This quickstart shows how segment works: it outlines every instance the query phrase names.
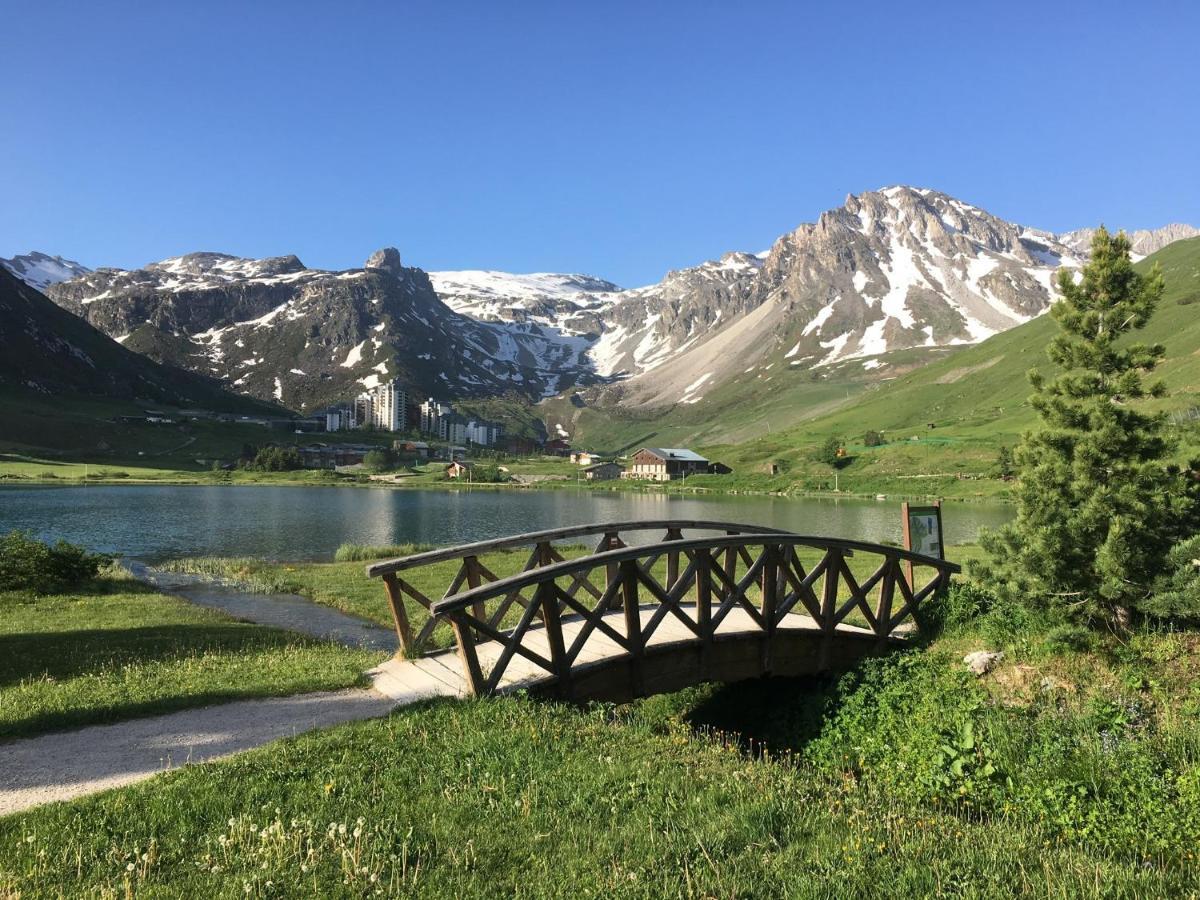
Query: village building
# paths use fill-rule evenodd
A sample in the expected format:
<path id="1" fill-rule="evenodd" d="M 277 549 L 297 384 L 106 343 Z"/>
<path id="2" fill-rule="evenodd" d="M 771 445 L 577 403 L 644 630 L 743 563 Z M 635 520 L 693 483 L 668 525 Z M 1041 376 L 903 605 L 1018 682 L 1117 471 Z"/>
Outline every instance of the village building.
<path id="1" fill-rule="evenodd" d="M 393 450 L 402 456 L 414 459 L 428 459 L 430 452 L 430 448 L 428 443 L 423 441 L 397 440 L 393 442 Z"/>
<path id="2" fill-rule="evenodd" d="M 325 423 L 325 431 L 334 432 L 353 429 L 357 427 L 357 421 L 354 404 L 346 404 L 332 405 L 322 412 Z"/>
<path id="3" fill-rule="evenodd" d="M 622 474 L 623 478 L 659 481 L 668 481 L 708 472 L 709 461 L 693 451 L 682 448 L 647 448 L 639 449 L 634 455 L 631 466 Z"/>
<path id="4" fill-rule="evenodd" d="M 587 481 L 600 481 L 617 479 L 621 477 L 624 472 L 624 468 L 619 464 L 612 462 L 602 462 L 590 466 L 584 469 L 584 476 Z"/>
<path id="5" fill-rule="evenodd" d="M 296 448 L 304 468 L 317 469 L 335 469 L 340 467 L 361 465 L 367 453 L 378 448 L 372 445 L 330 444 L 316 444 Z"/>
<path id="6" fill-rule="evenodd" d="M 570 455 L 570 461 L 578 465 L 585 466 L 591 466 L 599 461 L 599 456 L 589 451 L 573 451 Z"/>
<path id="7" fill-rule="evenodd" d="M 357 427 L 372 427 L 386 431 L 404 431 L 407 425 L 408 394 L 397 378 L 379 385 L 359 395 L 354 404 L 353 412 Z"/>
<path id="8" fill-rule="evenodd" d="M 463 460 L 455 460 L 446 466 L 445 471 L 446 477 L 452 479 L 469 478 L 473 463 Z"/>

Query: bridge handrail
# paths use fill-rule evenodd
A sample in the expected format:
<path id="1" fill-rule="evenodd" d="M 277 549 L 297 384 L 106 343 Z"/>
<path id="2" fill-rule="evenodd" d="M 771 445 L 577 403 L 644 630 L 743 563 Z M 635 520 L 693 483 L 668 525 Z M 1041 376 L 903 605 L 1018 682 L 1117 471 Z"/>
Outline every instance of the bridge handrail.
<path id="1" fill-rule="evenodd" d="M 726 532 L 734 531 L 746 534 L 790 534 L 786 530 L 748 524 L 703 520 L 662 519 L 625 522 L 595 523 L 539 531 L 442 548 L 374 563 L 366 567 L 367 577 L 377 577 L 429 564 L 479 555 L 498 550 L 571 538 L 605 533 L 685 528 Z"/>
<path id="2" fill-rule="evenodd" d="M 836 549 L 878 554 L 938 569 L 941 573 L 959 574 L 962 567 L 955 563 L 896 547 L 846 539 L 801 535 L 778 530 L 761 531 L 717 537 L 675 540 L 656 544 L 632 546 L 593 554 L 525 571 L 436 601 L 429 608 L 433 616 L 442 617 L 490 599 L 561 577 L 644 557 L 699 550 L 716 550 L 778 543 L 793 546 L 807 546 L 826 550 Z M 734 527 L 727 523 L 708 523 L 722 525 L 722 530 Z M 657 523 L 645 523 L 647 528 L 662 527 Z M 694 524 L 690 527 L 705 527 Z"/>

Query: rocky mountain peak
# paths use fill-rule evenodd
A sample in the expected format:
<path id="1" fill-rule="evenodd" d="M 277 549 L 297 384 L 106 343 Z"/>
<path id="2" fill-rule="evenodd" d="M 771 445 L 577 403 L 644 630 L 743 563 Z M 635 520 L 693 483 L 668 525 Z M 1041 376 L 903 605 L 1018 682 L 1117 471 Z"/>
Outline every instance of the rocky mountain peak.
<path id="1" fill-rule="evenodd" d="M 365 268 L 385 271 L 396 276 L 401 276 L 403 268 L 399 251 L 393 247 L 386 247 L 376 251 L 369 256 L 365 263 Z"/>
<path id="2" fill-rule="evenodd" d="M 0 267 L 8 270 L 17 278 L 35 289 L 43 292 L 51 285 L 92 271 L 79 263 L 60 256 L 52 256 L 39 251 L 32 251 L 6 259 L 0 258 Z"/>

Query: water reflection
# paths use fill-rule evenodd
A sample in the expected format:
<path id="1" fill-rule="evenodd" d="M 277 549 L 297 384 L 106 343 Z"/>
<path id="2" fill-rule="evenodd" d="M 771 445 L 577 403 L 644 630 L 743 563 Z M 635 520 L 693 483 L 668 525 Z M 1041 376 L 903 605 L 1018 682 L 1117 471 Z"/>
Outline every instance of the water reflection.
<path id="1" fill-rule="evenodd" d="M 0 488 L 0 532 L 19 527 L 50 539 L 61 538 L 110 552 L 153 558 L 175 555 L 249 555 L 283 559 L 327 559 L 342 542 L 377 544 L 412 542 L 443 544 L 485 539 L 505 534 L 595 522 L 676 518 L 750 522 L 802 533 L 862 539 L 875 542 L 901 540 L 899 502 L 741 496 L 678 497 L 661 494 L 574 491 L 420 490 L 368 488 L 233 486 L 82 486 Z M 956 503 L 945 508 L 946 541 L 957 544 L 975 540 L 981 526 L 994 527 L 1012 518 L 1011 506 Z"/>

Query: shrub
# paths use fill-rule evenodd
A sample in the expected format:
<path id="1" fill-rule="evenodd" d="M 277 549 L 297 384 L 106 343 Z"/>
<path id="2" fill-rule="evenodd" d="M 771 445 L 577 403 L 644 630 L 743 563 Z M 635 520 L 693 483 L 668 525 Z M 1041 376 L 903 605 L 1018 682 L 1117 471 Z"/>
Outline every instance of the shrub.
<path id="1" fill-rule="evenodd" d="M 290 471 L 299 469 L 303 467 L 302 459 L 297 449 L 293 447 L 284 448 L 280 447 L 267 447 L 258 450 L 253 459 L 254 460 L 245 467 L 257 471 Z"/>
<path id="2" fill-rule="evenodd" d="M 886 442 L 883 433 L 875 430 L 869 430 L 865 432 L 864 441 L 864 445 L 868 447 L 875 447 L 884 445 Z"/>
<path id="3" fill-rule="evenodd" d="M 1046 634 L 1043 640 L 1043 647 L 1053 653 L 1076 652 L 1084 652 L 1092 648 L 1094 644 L 1094 635 L 1088 628 L 1075 624 L 1063 624 L 1050 629 Z"/>
<path id="4" fill-rule="evenodd" d="M 997 600 L 992 594 L 978 584 L 967 581 L 956 581 L 946 590 L 940 591 L 919 607 L 916 616 L 922 634 L 933 637 L 948 629 L 962 625 L 977 619 L 996 607 Z"/>
<path id="5" fill-rule="evenodd" d="M 497 465 L 476 465 L 473 469 L 471 475 L 471 481 L 477 483 L 502 483 L 508 481 L 509 477 L 508 473 L 503 471 Z"/>
<path id="6" fill-rule="evenodd" d="M 816 452 L 815 457 L 816 461 L 820 462 L 833 467 L 837 467 L 842 461 L 840 454 L 842 447 L 841 438 L 834 436 L 825 440 Z"/>
<path id="7" fill-rule="evenodd" d="M 25 590 L 40 594 L 61 592 L 96 577 L 101 567 L 111 563 L 112 557 L 88 552 L 84 548 L 62 541 L 49 545 L 22 531 L 13 531 L 0 538 L 0 591 Z"/>
<path id="8" fill-rule="evenodd" d="M 1167 557 L 1167 573 L 1157 581 L 1153 595 L 1143 603 L 1142 610 L 1148 617 L 1164 619 L 1200 620 L 1200 535 L 1174 545 Z"/>
<path id="9" fill-rule="evenodd" d="M 366 469 L 375 472 L 382 472 L 389 471 L 396 467 L 397 462 L 395 453 L 391 449 L 385 448 L 376 448 L 365 454 L 363 464 Z"/>

